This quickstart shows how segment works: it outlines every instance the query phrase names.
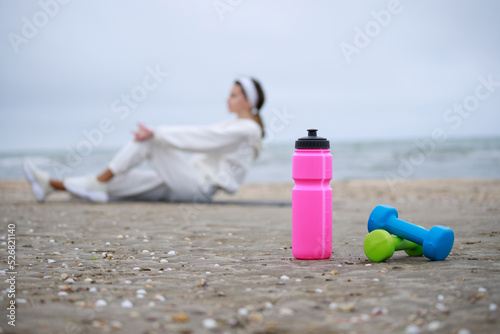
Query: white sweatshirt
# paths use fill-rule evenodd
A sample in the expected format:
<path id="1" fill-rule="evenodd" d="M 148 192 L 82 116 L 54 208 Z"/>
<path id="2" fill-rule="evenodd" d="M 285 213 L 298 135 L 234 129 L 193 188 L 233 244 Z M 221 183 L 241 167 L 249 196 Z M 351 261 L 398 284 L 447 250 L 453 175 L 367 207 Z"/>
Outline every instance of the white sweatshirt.
<path id="1" fill-rule="evenodd" d="M 262 131 L 260 127 L 255 121 L 248 119 L 236 119 L 205 126 L 161 126 L 154 129 L 154 140 L 183 151 L 195 153 L 191 162 L 210 183 L 230 193 L 236 192 L 241 186 L 252 162 L 258 155 L 262 147 Z"/>

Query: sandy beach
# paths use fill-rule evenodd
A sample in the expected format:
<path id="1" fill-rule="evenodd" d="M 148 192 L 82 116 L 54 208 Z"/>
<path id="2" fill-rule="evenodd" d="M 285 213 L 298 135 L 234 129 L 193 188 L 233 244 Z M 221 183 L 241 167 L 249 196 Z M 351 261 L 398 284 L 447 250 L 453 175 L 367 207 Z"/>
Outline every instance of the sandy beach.
<path id="1" fill-rule="evenodd" d="M 93 204 L 76 200 L 64 193 L 53 194 L 44 205 L 36 203 L 24 181 L 0 181 L 1 238 L 8 239 L 8 226 L 15 226 L 16 250 L 15 327 L 8 324 L 9 289 L 6 240 L 1 240 L 2 316 L 0 333 L 347 333 L 498 333 L 500 327 L 500 180 L 407 180 L 391 187 L 383 180 L 332 181 L 334 191 L 333 254 L 329 260 L 305 261 L 293 259 L 291 248 L 291 184 L 246 185 L 234 196 L 218 194 L 213 204 L 123 203 Z M 399 252 L 384 263 L 371 263 L 363 252 L 363 240 L 367 233 L 366 222 L 371 211 L 377 204 L 390 204 L 398 209 L 400 218 L 428 228 L 438 224 L 448 226 L 455 231 L 455 244 L 446 261 L 437 262 Z"/>

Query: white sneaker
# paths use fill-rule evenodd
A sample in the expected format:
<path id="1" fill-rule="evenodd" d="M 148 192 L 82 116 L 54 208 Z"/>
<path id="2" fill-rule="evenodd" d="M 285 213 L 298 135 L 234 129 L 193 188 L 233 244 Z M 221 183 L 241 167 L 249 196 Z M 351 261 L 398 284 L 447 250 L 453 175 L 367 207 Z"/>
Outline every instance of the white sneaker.
<path id="1" fill-rule="evenodd" d="M 93 202 L 107 202 L 109 198 L 106 188 L 106 183 L 98 181 L 96 175 L 86 175 L 88 176 L 72 177 L 66 178 L 63 182 L 64 187 L 65 185 L 66 190 L 75 195 Z"/>
<path id="2" fill-rule="evenodd" d="M 27 159 L 26 159 L 24 163 L 24 173 L 26 178 L 31 185 L 33 194 L 38 202 L 44 202 L 45 198 L 51 193 L 56 190 L 50 185 L 50 177 L 49 173 L 43 171 L 38 168 L 34 163 Z"/>

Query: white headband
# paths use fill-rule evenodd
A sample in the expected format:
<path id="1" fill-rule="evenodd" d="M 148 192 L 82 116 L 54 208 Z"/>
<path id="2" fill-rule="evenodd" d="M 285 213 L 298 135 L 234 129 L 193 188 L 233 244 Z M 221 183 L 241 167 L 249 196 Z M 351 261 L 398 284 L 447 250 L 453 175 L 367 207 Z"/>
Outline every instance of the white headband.
<path id="1" fill-rule="evenodd" d="M 252 108 L 252 109 L 257 108 L 258 98 L 259 100 L 259 95 L 255 85 L 253 81 L 248 77 L 241 77 L 236 80 L 241 84 L 241 85 L 246 97 L 250 104 Z"/>

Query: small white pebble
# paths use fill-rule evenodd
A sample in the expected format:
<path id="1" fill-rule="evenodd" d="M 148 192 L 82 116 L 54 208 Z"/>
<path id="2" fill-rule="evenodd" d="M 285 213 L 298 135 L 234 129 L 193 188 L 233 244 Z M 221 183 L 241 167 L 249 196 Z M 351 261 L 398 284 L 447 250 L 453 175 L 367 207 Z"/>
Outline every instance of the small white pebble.
<path id="1" fill-rule="evenodd" d="M 202 260 L 205 260 L 205 258 L 203 257 L 199 258 Z"/>
<path id="2" fill-rule="evenodd" d="M 405 330 L 405 333 L 408 334 L 419 334 L 420 332 L 420 328 L 417 326 L 412 324 L 408 326 L 407 326 Z"/>
<path id="3" fill-rule="evenodd" d="M 79 248 L 74 248 L 74 250 L 79 250 Z"/>
<path id="4" fill-rule="evenodd" d="M 130 280 L 125 280 L 124 283 L 128 285 L 132 283 Z"/>
<path id="5" fill-rule="evenodd" d="M 493 303 L 492 302 L 489 306 L 489 310 L 492 311 L 496 311 L 497 309 L 497 305 Z"/>
<path id="6" fill-rule="evenodd" d="M 249 313 L 247 309 L 245 308 L 242 308 L 238 309 L 238 314 L 241 316 L 248 316 Z"/>
<path id="7" fill-rule="evenodd" d="M 161 295 L 156 295 L 155 298 L 157 300 L 161 302 L 163 302 L 167 300 Z"/>
<path id="8" fill-rule="evenodd" d="M 56 261 L 52 259 L 48 259 L 47 261 L 49 264 L 52 263 L 56 262 Z"/>
<path id="9" fill-rule="evenodd" d="M 168 260 L 164 259 L 162 259 L 161 258 L 160 263 L 168 263 Z"/>
<path id="10" fill-rule="evenodd" d="M 206 274 L 206 275 L 210 275 L 212 273 L 207 271 Z"/>
<path id="11" fill-rule="evenodd" d="M 75 282 L 74 279 L 70 278 L 69 278 L 65 280 L 65 283 L 74 283 Z"/>
<path id="12" fill-rule="evenodd" d="M 329 304 L 329 309 L 335 310 L 338 309 L 338 303 L 335 303 L 333 302 Z"/>
<path id="13" fill-rule="evenodd" d="M 483 293 L 487 292 L 487 289 L 483 287 L 479 287 L 481 288 L 478 288 L 478 292 Z"/>
<path id="14" fill-rule="evenodd" d="M 217 328 L 217 322 L 213 319 L 207 318 L 209 319 L 204 319 L 202 323 L 203 323 L 203 327 L 207 329 L 213 329 Z"/>
<path id="15" fill-rule="evenodd" d="M 441 325 L 441 322 L 437 321 L 431 321 L 433 322 L 429 323 L 428 328 L 429 331 L 435 331 L 439 329 L 440 329 Z"/>
<path id="16" fill-rule="evenodd" d="M 53 243 L 56 241 L 53 239 L 52 239 L 48 242 Z"/>
<path id="17" fill-rule="evenodd" d="M 105 252 L 104 252 L 101 254 L 102 258 L 106 258 L 107 257 L 107 253 Z"/>
<path id="18" fill-rule="evenodd" d="M 233 234 L 232 233 L 228 233 L 228 236 L 232 236 Z"/>
<path id="19" fill-rule="evenodd" d="M 322 289 L 316 289 L 315 292 L 320 294 L 324 292 L 323 291 Z"/>
<path id="20" fill-rule="evenodd" d="M 96 301 L 95 306 L 96 307 L 103 307 L 107 305 L 107 302 L 105 300 L 101 299 L 100 299 Z"/>
<path id="21" fill-rule="evenodd" d="M 58 295 L 61 296 L 67 296 L 68 294 L 68 293 L 64 291 L 62 291 L 58 292 Z"/>
<path id="22" fill-rule="evenodd" d="M 143 250 L 142 253 L 149 253 L 149 251 L 147 250 Z"/>
<path id="23" fill-rule="evenodd" d="M 170 251 L 166 254 L 169 255 L 175 255 L 176 253 L 176 252 L 172 250 L 173 251 Z"/>
<path id="24" fill-rule="evenodd" d="M 128 300 L 124 300 L 121 304 L 122 308 L 133 308 L 133 306 L 132 302 L 131 302 Z"/>
<path id="25" fill-rule="evenodd" d="M 93 287 L 92 286 L 89 290 L 89 292 L 94 293 L 98 292 L 97 291 L 97 288 Z"/>
<path id="26" fill-rule="evenodd" d="M 139 270 L 142 268 L 138 267 L 134 267 L 133 270 Z"/>
<path id="27" fill-rule="evenodd" d="M 337 267 L 342 267 L 342 265 L 340 264 L 338 264 Z"/>
<path id="28" fill-rule="evenodd" d="M 105 245 L 111 245 L 111 243 L 110 242 L 106 242 Z"/>
<path id="29" fill-rule="evenodd" d="M 373 278 L 372 281 L 377 282 L 379 282 L 381 280 L 377 278 Z"/>
<path id="30" fill-rule="evenodd" d="M 149 240 L 148 239 L 144 239 L 143 242 L 149 242 Z"/>
<path id="31" fill-rule="evenodd" d="M 288 308 L 281 308 L 279 312 L 280 315 L 293 315 L 294 313 L 294 311 L 292 309 Z"/>
<path id="32" fill-rule="evenodd" d="M 28 303 L 27 302 L 27 300 L 23 298 L 16 298 L 16 302 L 22 304 Z"/>
<path id="33" fill-rule="evenodd" d="M 297 282 L 301 282 L 303 280 L 299 279 L 294 280 Z"/>
<path id="34" fill-rule="evenodd" d="M 447 307 L 444 305 L 440 303 L 437 303 L 435 306 L 437 310 L 444 313 L 444 312 L 448 312 L 449 311 Z"/>
<path id="35" fill-rule="evenodd" d="M 283 275 L 279 278 L 282 280 L 288 280 L 291 278 L 287 277 L 289 276 Z"/>
<path id="36" fill-rule="evenodd" d="M 146 294 L 146 291 L 144 289 L 140 289 L 136 291 L 136 294 L 144 294 L 142 295 Z"/>
<path id="37" fill-rule="evenodd" d="M 471 334 L 471 332 L 467 329 L 460 329 L 457 334 Z"/>
<path id="38" fill-rule="evenodd" d="M 373 265 L 371 264 L 365 264 L 366 267 Z"/>
<path id="39" fill-rule="evenodd" d="M 216 267 L 217 267 L 221 266 L 218 264 L 213 265 Z"/>
<path id="40" fill-rule="evenodd" d="M 444 299 L 445 299 L 443 295 L 439 295 L 438 298 L 439 301 L 444 301 Z"/>

